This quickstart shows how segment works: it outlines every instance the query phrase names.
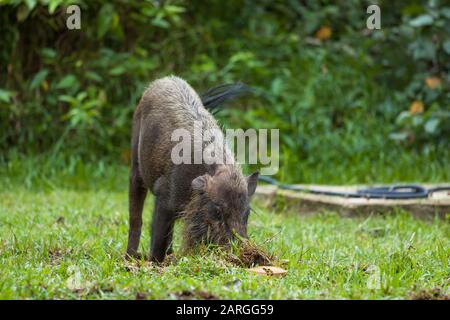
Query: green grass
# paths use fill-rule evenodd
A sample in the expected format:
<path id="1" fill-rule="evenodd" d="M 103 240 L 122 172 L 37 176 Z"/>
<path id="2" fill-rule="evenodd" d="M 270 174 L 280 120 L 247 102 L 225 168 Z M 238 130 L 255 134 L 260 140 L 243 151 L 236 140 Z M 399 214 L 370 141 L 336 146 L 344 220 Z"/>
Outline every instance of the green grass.
<path id="1" fill-rule="evenodd" d="M 275 212 L 255 206 L 257 213 L 252 213 L 249 222 L 249 237 L 282 260 L 288 260 L 284 267 L 289 271 L 285 277 L 279 278 L 251 275 L 243 268 L 237 267 L 222 259 L 217 252 L 210 251 L 184 256 L 180 254 L 180 227 L 178 223 L 174 260 L 162 267 L 146 263 L 130 263 L 123 258 L 127 239 L 127 209 L 126 170 L 105 169 L 106 174 L 93 177 L 87 182 L 80 172 L 78 178 L 62 175 L 45 180 L 30 179 L 30 186 L 10 174 L 3 174 L 0 183 L 4 187 L 0 191 L 0 299 L 99 299 L 133 299 L 138 295 L 151 299 L 175 299 L 178 293 L 184 291 L 193 292 L 194 297 L 201 298 L 207 293 L 222 299 L 406 299 L 423 291 L 449 294 L 450 227 L 447 220 L 431 219 L 427 221 L 413 219 L 407 212 L 397 212 L 390 215 L 355 218 L 342 218 L 331 212 L 306 217 L 287 212 Z M 141 251 L 146 252 L 149 247 L 149 229 L 152 204 L 148 201 L 145 210 Z"/>

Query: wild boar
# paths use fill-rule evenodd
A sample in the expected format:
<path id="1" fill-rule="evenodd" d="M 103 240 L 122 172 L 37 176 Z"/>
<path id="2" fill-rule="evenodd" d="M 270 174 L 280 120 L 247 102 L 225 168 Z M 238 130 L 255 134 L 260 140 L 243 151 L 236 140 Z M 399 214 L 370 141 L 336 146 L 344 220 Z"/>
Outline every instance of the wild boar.
<path id="1" fill-rule="evenodd" d="M 155 197 L 155 203 L 151 233 L 150 260 L 161 262 L 167 254 L 172 252 L 172 238 L 174 223 L 177 218 L 182 218 L 184 222 L 183 242 L 185 247 L 190 248 L 199 243 L 213 243 L 221 245 L 229 243 L 236 234 L 247 238 L 247 223 L 250 210 L 249 204 L 250 198 L 255 192 L 259 173 L 256 172 L 247 177 L 243 175 L 241 167 L 235 162 L 231 150 L 225 145 L 217 145 L 218 149 L 222 148 L 227 158 L 225 163 L 188 163 L 174 164 L 171 157 L 171 152 L 177 141 L 172 141 L 172 132 L 176 129 L 183 128 L 192 134 L 192 140 L 198 139 L 194 134 L 194 123 L 201 123 L 202 130 L 212 129 L 221 132 L 220 128 L 215 119 L 205 106 L 214 107 L 219 103 L 235 96 L 236 90 L 230 87 L 217 94 L 202 99 L 187 82 L 177 76 L 168 76 L 152 82 L 145 91 L 134 113 L 132 131 L 132 141 L 131 170 L 129 180 L 129 233 L 127 251 L 128 256 L 137 256 L 141 232 L 143 206 L 149 189 Z M 215 144 L 225 140 L 221 137 L 210 142 Z M 202 143 L 203 149 L 210 144 Z"/>

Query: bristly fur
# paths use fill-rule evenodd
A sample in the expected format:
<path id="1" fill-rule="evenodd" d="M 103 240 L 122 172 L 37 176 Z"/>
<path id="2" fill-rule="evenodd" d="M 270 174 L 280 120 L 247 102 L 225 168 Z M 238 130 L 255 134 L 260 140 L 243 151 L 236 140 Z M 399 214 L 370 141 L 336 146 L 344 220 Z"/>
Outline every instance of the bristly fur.
<path id="1" fill-rule="evenodd" d="M 183 247 L 185 251 L 192 248 L 197 244 L 204 243 L 208 243 L 208 237 L 211 241 L 211 227 L 208 223 L 204 223 L 207 218 L 207 205 L 208 201 L 207 197 L 203 194 L 197 192 L 192 195 L 191 200 L 186 207 L 185 211 L 182 212 L 182 218 L 184 222 L 183 237 Z"/>

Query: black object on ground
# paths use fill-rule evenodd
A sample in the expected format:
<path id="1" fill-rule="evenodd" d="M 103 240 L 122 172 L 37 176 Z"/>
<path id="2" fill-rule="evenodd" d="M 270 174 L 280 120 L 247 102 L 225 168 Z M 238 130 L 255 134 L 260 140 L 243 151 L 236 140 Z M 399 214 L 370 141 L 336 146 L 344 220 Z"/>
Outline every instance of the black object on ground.
<path id="1" fill-rule="evenodd" d="M 432 188 L 428 189 L 420 185 L 413 184 L 376 187 L 359 189 L 355 192 L 342 192 L 322 190 L 313 189 L 297 185 L 290 185 L 281 183 L 275 179 L 267 176 L 260 176 L 258 180 L 277 186 L 281 189 L 299 191 L 314 194 L 352 198 L 367 198 L 390 199 L 407 199 L 428 198 L 430 194 L 440 191 L 450 191 L 450 186 Z"/>

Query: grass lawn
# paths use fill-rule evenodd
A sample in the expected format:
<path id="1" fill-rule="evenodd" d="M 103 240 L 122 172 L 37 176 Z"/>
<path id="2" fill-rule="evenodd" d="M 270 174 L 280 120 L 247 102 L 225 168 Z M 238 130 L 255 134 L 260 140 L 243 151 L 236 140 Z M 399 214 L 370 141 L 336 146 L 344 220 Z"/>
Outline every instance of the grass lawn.
<path id="1" fill-rule="evenodd" d="M 232 265 L 214 251 L 205 251 L 196 255 L 180 256 L 180 238 L 176 236 L 175 255 L 172 261 L 162 266 L 141 262 L 128 262 L 123 258 L 127 235 L 127 191 L 99 187 L 82 189 L 56 189 L 50 180 L 45 182 L 46 188 L 28 188 L 3 177 L 0 182 L 5 188 L 0 189 L 0 299 L 7 299 L 98 299 L 132 299 L 136 298 L 161 299 L 174 299 L 183 297 L 233 299 L 399 299 L 419 297 L 444 297 L 449 294 L 450 227 L 447 221 L 435 219 L 424 221 L 411 218 L 407 213 L 398 212 L 392 215 L 357 218 L 342 218 L 332 212 L 307 217 L 299 216 L 294 213 L 269 211 L 254 205 L 257 212 L 250 215 L 249 232 L 251 238 L 278 257 L 288 271 L 286 277 L 278 278 L 253 275 L 243 268 Z M 144 218 L 145 225 L 141 249 L 147 252 L 149 245 L 149 228 L 152 206 L 147 202 Z M 180 224 L 176 233 L 180 235 Z"/>

